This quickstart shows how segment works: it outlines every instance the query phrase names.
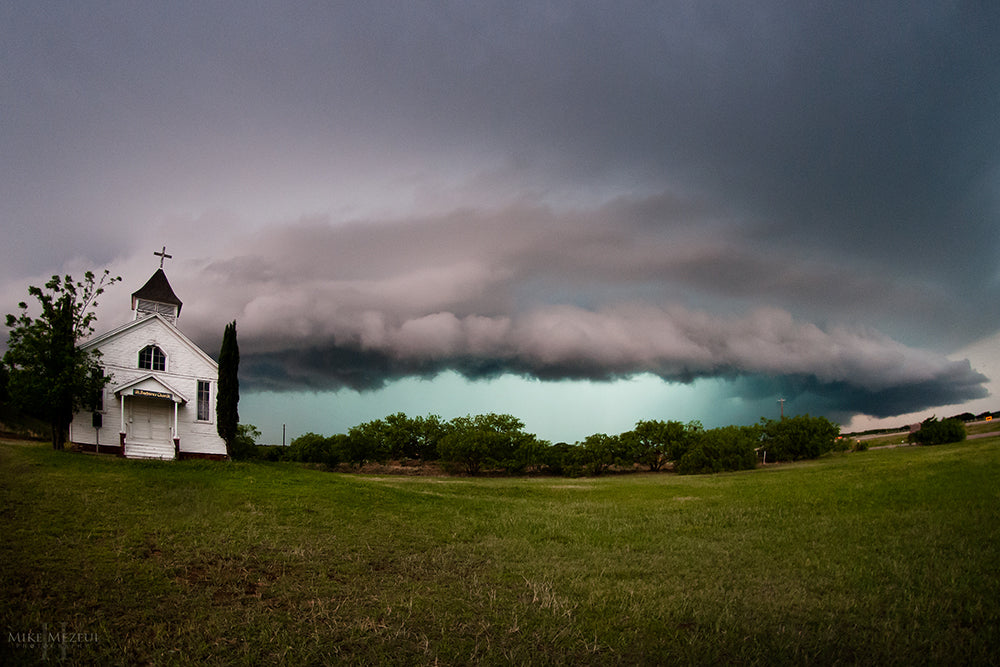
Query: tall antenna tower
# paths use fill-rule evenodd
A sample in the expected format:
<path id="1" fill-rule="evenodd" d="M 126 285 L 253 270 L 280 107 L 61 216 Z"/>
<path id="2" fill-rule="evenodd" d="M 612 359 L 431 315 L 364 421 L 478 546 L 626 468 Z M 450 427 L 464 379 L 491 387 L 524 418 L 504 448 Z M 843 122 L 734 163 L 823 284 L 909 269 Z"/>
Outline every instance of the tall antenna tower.
<path id="1" fill-rule="evenodd" d="M 783 420 L 783 412 L 784 404 L 787 400 L 783 398 L 779 398 L 777 402 L 779 403 L 780 407 L 780 419 Z"/>

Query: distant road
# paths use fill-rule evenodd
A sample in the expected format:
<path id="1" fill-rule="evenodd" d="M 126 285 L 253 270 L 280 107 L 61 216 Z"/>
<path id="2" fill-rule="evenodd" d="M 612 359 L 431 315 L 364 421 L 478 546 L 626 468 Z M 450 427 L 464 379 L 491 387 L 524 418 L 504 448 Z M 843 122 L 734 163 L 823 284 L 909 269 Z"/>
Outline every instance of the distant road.
<path id="1" fill-rule="evenodd" d="M 905 431 L 898 431 L 896 432 L 868 434 L 852 438 L 858 440 L 867 440 L 892 436 L 897 434 L 905 438 L 909 433 Z M 1000 435 L 1000 431 L 991 431 L 991 432 L 972 434 L 967 435 L 967 439 L 973 439 L 996 436 Z M 985 419 L 966 423 L 966 426 L 988 423 Z"/>
<path id="2" fill-rule="evenodd" d="M 849 436 L 853 439 L 861 441 L 862 440 L 868 440 L 898 435 L 905 438 L 908 434 L 908 431 L 898 431 L 896 432 L 890 432 L 869 434 L 858 436 Z"/>

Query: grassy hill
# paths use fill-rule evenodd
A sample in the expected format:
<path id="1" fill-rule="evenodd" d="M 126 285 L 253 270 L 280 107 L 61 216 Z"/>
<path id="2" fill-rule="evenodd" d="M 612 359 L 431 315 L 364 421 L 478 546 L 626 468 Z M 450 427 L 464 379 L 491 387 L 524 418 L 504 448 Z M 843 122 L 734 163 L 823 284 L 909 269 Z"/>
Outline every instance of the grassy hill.
<path id="1" fill-rule="evenodd" d="M 256 664 L 260 663 L 449 664 L 676 664 L 732 662 L 758 664 L 990 664 L 1000 652 L 1000 439 L 990 438 L 937 447 L 883 449 L 718 476 L 639 474 L 590 479 L 482 479 L 340 475 L 284 464 L 135 461 L 50 450 L 45 444 L 0 440 L 0 589 L 1 663 L 14 664 L 64 658 L 78 664 Z"/>

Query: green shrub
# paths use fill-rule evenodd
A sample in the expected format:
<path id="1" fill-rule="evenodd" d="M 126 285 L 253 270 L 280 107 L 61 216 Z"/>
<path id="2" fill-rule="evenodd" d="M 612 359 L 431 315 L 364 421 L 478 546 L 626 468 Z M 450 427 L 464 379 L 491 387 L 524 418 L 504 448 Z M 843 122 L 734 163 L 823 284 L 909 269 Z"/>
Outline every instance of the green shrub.
<path id="1" fill-rule="evenodd" d="M 755 467 L 757 459 L 756 450 L 760 436 L 760 428 L 753 426 L 730 426 L 704 431 L 694 438 L 694 443 L 676 463 L 675 470 L 681 474 L 696 474 L 751 469 Z"/>
<path id="2" fill-rule="evenodd" d="M 680 474 L 700 474 L 717 472 L 719 470 L 714 462 L 708 455 L 701 444 L 697 444 L 688 450 L 675 465 L 675 470 Z"/>
<path id="3" fill-rule="evenodd" d="M 463 466 L 468 474 L 475 475 L 484 467 L 501 468 L 508 472 L 517 472 L 525 469 L 528 465 L 541 462 L 532 459 L 541 454 L 542 449 L 536 446 L 536 436 L 524 432 L 524 423 L 511 415 L 490 413 L 483 415 L 460 417 L 451 420 L 447 434 L 438 442 L 438 453 L 443 461 Z"/>
<path id="4" fill-rule="evenodd" d="M 471 475 L 477 474 L 485 463 L 492 458 L 491 438 L 489 434 L 471 429 L 462 429 L 451 433 L 443 438 L 438 445 L 440 458 L 446 463 L 462 466 L 467 473 Z"/>
<path id="5" fill-rule="evenodd" d="M 658 471 L 671 460 L 676 461 L 686 451 L 690 438 L 691 430 L 687 429 L 683 423 L 676 421 L 645 420 L 637 422 L 634 429 L 621 435 L 622 456 L 635 463 L 646 466 L 652 471 Z"/>
<path id="6" fill-rule="evenodd" d="M 291 460 L 301 462 L 320 463 L 333 468 L 341 461 L 342 455 L 336 437 L 329 438 L 310 432 L 292 440 L 288 454 Z"/>
<path id="7" fill-rule="evenodd" d="M 513 473 L 520 473 L 531 470 L 536 470 L 545 464 L 545 453 L 549 443 L 538 439 L 534 436 L 522 438 L 514 451 L 514 455 L 507 470 Z"/>
<path id="8" fill-rule="evenodd" d="M 378 425 L 379 436 L 383 442 L 389 458 L 395 460 L 411 459 L 427 461 L 438 459 L 437 445 L 447 432 L 447 426 L 438 415 L 410 418 L 405 413 L 399 412 L 372 423 Z"/>
<path id="9" fill-rule="evenodd" d="M 382 420 L 373 420 L 350 428 L 348 434 L 348 441 L 344 443 L 343 452 L 343 459 L 358 467 L 367 461 L 385 462 L 390 458 L 390 439 L 387 433 L 387 423 Z"/>
<path id="10" fill-rule="evenodd" d="M 926 445 L 933 445 L 965 441 L 968 434 L 963 422 L 955 418 L 950 418 L 939 421 L 933 416 L 921 422 L 921 429 L 907 436 L 910 442 Z"/>
<path id="11" fill-rule="evenodd" d="M 762 433 L 760 445 L 767 454 L 767 461 L 792 461 L 806 459 L 813 459 L 833 450 L 836 438 L 839 434 L 839 427 L 823 417 L 812 417 L 807 414 L 785 418 L 780 421 L 761 419 Z"/>
<path id="12" fill-rule="evenodd" d="M 572 477 L 580 476 L 583 472 L 579 460 L 578 447 L 564 442 L 544 447 L 541 452 L 540 461 L 547 471 L 554 475 L 562 475 Z"/>
<path id="13" fill-rule="evenodd" d="M 621 438 L 617 436 L 600 433 L 588 436 L 577 448 L 578 461 L 581 467 L 588 473 L 592 475 L 599 475 L 613 465 L 622 462 L 624 451 Z"/>
<path id="14" fill-rule="evenodd" d="M 291 460 L 288 456 L 289 447 L 278 445 L 257 445 L 257 458 L 264 461 L 273 462 Z"/>
<path id="15" fill-rule="evenodd" d="M 250 460 L 258 457 L 256 441 L 261 436 L 261 432 L 254 426 L 249 424 L 237 424 L 236 434 L 229 448 L 229 456 L 234 460 Z"/>
<path id="16" fill-rule="evenodd" d="M 853 443 L 851 439 L 843 436 L 838 436 L 834 441 L 832 451 L 837 452 L 844 452 L 849 451 L 852 447 Z"/>

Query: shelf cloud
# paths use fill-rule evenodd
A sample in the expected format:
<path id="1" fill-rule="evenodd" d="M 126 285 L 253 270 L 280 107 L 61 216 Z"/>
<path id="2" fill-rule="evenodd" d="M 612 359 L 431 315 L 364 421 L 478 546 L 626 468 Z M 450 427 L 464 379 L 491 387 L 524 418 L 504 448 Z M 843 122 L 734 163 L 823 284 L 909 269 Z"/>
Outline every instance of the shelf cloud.
<path id="1" fill-rule="evenodd" d="M 428 377 L 449 369 L 474 379 L 509 373 L 547 380 L 610 380 L 648 372 L 671 382 L 688 383 L 699 378 L 771 378 L 842 412 L 860 411 L 883 416 L 984 397 L 986 378 L 964 361 L 952 361 L 940 353 L 903 344 L 867 325 L 834 322 L 823 326 L 793 316 L 788 308 L 753 306 L 736 315 L 721 305 L 742 297 L 753 283 L 755 293 L 806 311 L 811 302 L 853 303 L 861 311 L 891 310 L 899 300 L 932 308 L 934 297 L 899 289 L 886 293 L 868 288 L 879 283 L 876 275 L 837 278 L 835 265 L 779 260 L 781 249 L 740 253 L 736 230 L 703 234 L 691 218 L 675 221 L 671 235 L 632 219 L 635 209 L 650 211 L 653 201 L 608 205 L 593 211 L 558 214 L 545 207 L 523 205 L 490 214 L 468 211 L 417 221 L 382 221 L 339 227 L 314 220 L 260 234 L 238 249 L 239 259 L 209 262 L 196 276 L 202 294 L 216 290 L 237 305 L 245 363 L 244 380 L 252 387 L 270 390 L 374 389 L 408 375 Z M 671 301 L 671 287 L 677 283 L 715 308 L 698 308 Z M 691 237 L 678 247 L 677 236 Z"/>

